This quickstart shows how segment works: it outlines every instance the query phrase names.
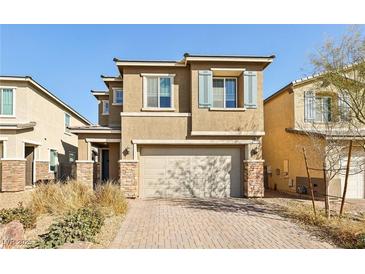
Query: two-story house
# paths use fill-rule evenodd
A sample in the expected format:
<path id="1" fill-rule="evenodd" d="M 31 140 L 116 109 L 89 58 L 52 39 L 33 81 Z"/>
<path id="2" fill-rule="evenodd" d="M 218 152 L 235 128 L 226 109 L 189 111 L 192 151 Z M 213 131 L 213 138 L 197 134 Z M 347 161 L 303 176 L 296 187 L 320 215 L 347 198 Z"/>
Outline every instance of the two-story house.
<path id="1" fill-rule="evenodd" d="M 264 103 L 265 130 L 267 134 L 263 137 L 263 156 L 265 160 L 266 172 L 265 180 L 268 187 L 286 192 L 301 192 L 303 188 L 309 190 L 307 175 L 302 148 L 305 148 L 315 193 L 322 195 L 326 195 L 326 189 L 323 178 L 323 157 L 333 152 L 325 153 L 330 149 L 328 139 L 338 142 L 339 146 L 353 138 L 350 134 L 343 119 L 347 119 L 350 110 L 336 90 L 320 83 L 318 76 L 314 76 L 293 81 L 266 99 Z M 365 178 L 364 173 L 361 169 L 361 164 L 365 159 L 364 149 L 358 143 L 353 149 L 347 193 L 347 198 L 360 199 L 365 198 Z M 335 197 L 342 197 L 345 180 L 345 170 L 347 159 L 348 150 L 340 151 L 332 149 L 336 155 L 331 156 L 331 164 L 334 168 L 333 177 L 329 184 L 329 195 Z"/>
<path id="2" fill-rule="evenodd" d="M 30 77 L 6 76 L 0 76 L 0 191 L 20 191 L 40 180 L 65 179 L 71 175 L 71 165 L 77 158 L 78 148 L 77 150 L 78 140 L 77 136 L 69 131 L 68 126 L 80 126 L 91 125 L 89 121 Z"/>
<path id="3" fill-rule="evenodd" d="M 72 127 L 70 131 L 79 135 L 79 157 L 77 162 L 77 178 L 91 184 L 95 180 L 119 180 L 122 188 L 129 197 L 262 197 L 264 192 L 263 179 L 263 163 L 261 149 L 261 141 L 264 134 L 263 99 L 263 71 L 273 60 L 275 56 L 214 56 L 185 54 L 181 61 L 135 61 L 114 59 L 119 72 L 117 77 L 102 77 L 108 89 L 101 91 L 91 91 L 99 102 L 99 126 Z M 96 150 L 98 157 L 94 157 Z"/>

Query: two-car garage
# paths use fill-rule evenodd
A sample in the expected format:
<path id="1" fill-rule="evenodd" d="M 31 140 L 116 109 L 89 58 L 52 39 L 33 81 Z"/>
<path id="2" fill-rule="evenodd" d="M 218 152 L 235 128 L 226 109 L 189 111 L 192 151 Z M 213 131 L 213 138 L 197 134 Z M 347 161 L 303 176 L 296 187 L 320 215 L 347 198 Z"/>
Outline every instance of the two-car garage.
<path id="1" fill-rule="evenodd" d="M 212 197 L 216 198 L 233 197 L 242 197 L 241 170 L 241 151 L 239 147 L 188 147 L 184 146 L 178 147 L 163 146 L 155 147 L 150 147 L 146 146 L 141 148 L 140 157 L 140 175 L 139 196 L 143 198 L 158 197 Z"/>

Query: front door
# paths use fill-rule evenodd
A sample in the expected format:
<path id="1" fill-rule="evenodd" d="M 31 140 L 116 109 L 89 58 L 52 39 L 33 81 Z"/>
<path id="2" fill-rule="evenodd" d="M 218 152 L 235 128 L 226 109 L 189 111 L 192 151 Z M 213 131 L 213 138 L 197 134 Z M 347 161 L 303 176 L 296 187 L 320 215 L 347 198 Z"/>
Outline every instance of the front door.
<path id="1" fill-rule="evenodd" d="M 33 171 L 34 163 L 34 147 L 30 147 L 26 146 L 25 149 L 26 168 L 26 186 L 31 186 L 33 183 L 33 177 L 34 169 Z"/>
<path id="2" fill-rule="evenodd" d="M 102 165 L 101 172 L 102 170 L 102 175 L 101 177 L 102 181 L 105 181 L 109 179 L 109 150 L 103 149 L 102 152 Z"/>

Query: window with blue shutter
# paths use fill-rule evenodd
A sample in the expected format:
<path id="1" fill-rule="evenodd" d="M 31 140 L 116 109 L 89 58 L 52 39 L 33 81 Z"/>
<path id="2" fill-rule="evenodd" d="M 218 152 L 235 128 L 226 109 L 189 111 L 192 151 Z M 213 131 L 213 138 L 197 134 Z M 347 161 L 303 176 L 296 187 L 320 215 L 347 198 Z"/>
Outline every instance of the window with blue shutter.
<path id="1" fill-rule="evenodd" d="M 257 108 L 257 91 L 258 93 L 257 86 L 257 72 L 255 71 L 245 71 L 244 74 L 244 107 L 247 108 Z"/>
<path id="2" fill-rule="evenodd" d="M 212 91 L 213 84 L 212 75 L 212 71 L 206 70 L 202 70 L 200 71 L 199 72 L 199 77 L 198 81 L 199 81 L 198 85 L 199 85 L 198 89 L 199 97 L 199 107 L 211 107 L 212 105 L 212 100 L 213 96 Z"/>

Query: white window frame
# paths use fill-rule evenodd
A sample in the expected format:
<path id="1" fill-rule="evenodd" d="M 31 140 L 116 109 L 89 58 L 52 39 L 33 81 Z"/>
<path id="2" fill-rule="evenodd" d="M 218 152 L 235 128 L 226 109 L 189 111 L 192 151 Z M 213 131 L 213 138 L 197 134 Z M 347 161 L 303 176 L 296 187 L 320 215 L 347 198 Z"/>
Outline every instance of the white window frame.
<path id="1" fill-rule="evenodd" d="M 71 115 L 69 113 L 65 112 L 64 115 L 64 131 L 66 134 L 70 134 L 70 130 L 67 128 L 66 121 L 66 116 L 70 117 L 69 118 L 69 122 L 70 122 L 69 126 L 71 126 Z"/>
<path id="2" fill-rule="evenodd" d="M 314 121 L 317 123 L 329 123 L 333 121 L 332 113 L 333 109 L 333 99 L 331 96 L 327 96 L 317 95 L 315 97 L 315 117 Z M 324 114 L 322 110 L 322 108 L 320 112 L 321 117 L 320 121 L 317 116 L 317 104 L 320 99 L 321 102 L 320 107 L 323 108 L 323 99 L 328 99 L 329 97 L 330 101 L 331 102 L 329 111 L 331 119 L 327 121 L 322 118 L 324 118 Z"/>
<path id="3" fill-rule="evenodd" d="M 123 98 L 124 100 L 123 95 L 124 95 L 123 93 L 123 89 L 121 88 L 113 88 L 113 105 L 123 105 Z M 122 102 L 120 103 L 116 102 L 116 93 L 120 91 L 122 94 Z"/>
<path id="4" fill-rule="evenodd" d="M 59 163 L 58 160 L 58 151 L 55 149 L 49 148 L 49 172 L 52 172 L 56 173 L 58 168 Z M 57 170 L 53 171 L 51 169 L 51 151 L 55 151 L 56 152 L 56 156 L 55 163 L 56 168 L 55 169 Z"/>
<path id="5" fill-rule="evenodd" d="M 174 80 L 175 74 L 151 74 L 145 73 L 140 75 L 143 77 L 143 109 L 148 110 L 154 109 L 163 110 L 174 110 L 174 88 L 173 90 L 174 84 Z M 158 94 L 157 92 L 158 100 L 158 106 L 156 107 L 148 107 L 147 104 L 147 78 L 150 77 L 157 77 L 158 79 Z M 171 99 L 170 103 L 170 107 L 166 108 L 167 107 L 160 107 L 160 78 L 170 78 Z"/>
<path id="6" fill-rule="evenodd" d="M 109 100 L 102 100 L 102 115 L 109 115 L 110 109 L 110 107 Z M 105 104 L 108 103 L 108 112 L 105 112 Z"/>
<path id="7" fill-rule="evenodd" d="M 9 118 L 15 118 L 16 116 L 16 87 L 10 87 L 4 86 L 0 86 L 0 93 L 2 93 L 3 89 L 12 89 L 13 93 L 13 114 L 9 115 L 1 114 L 1 111 L 0 113 L 0 117 Z M 0 95 L 1 97 L 3 96 L 1 95 Z M 1 105 L 0 108 L 1 110 Z"/>
<path id="8" fill-rule="evenodd" d="M 226 109 L 233 109 L 237 108 L 238 104 L 238 95 L 237 93 L 238 89 L 237 85 L 238 81 L 237 82 L 237 77 L 213 77 L 212 80 L 212 91 L 214 94 L 214 87 L 213 83 L 214 79 L 223 79 L 224 98 L 224 104 L 223 108 Z M 231 79 L 235 80 L 235 93 L 236 103 L 234 108 L 228 108 L 226 105 L 226 79 Z M 212 103 L 212 107 L 210 108 L 218 108 L 213 105 L 213 101 Z"/>

